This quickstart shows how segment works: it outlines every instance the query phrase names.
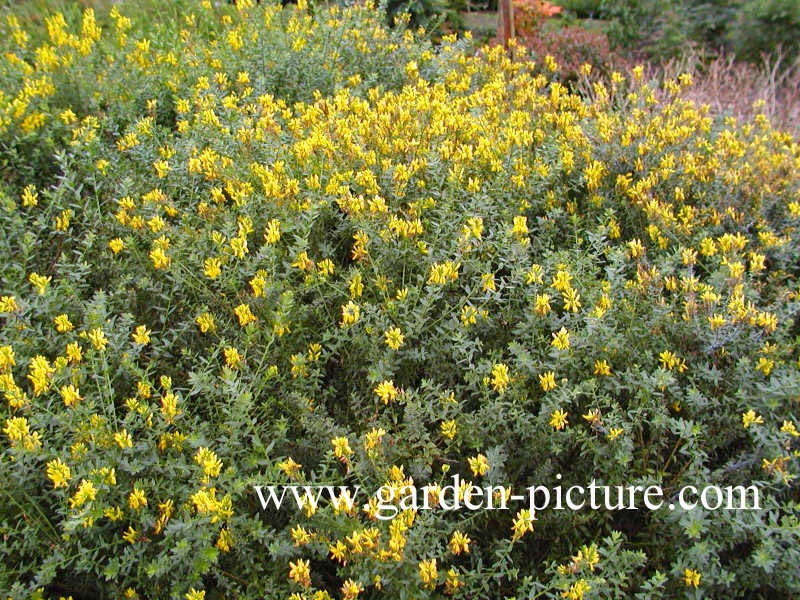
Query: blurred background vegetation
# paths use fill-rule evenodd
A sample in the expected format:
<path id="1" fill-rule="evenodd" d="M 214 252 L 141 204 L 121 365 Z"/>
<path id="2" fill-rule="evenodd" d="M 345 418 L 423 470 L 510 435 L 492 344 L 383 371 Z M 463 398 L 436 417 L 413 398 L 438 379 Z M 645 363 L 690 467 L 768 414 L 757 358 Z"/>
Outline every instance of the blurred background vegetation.
<path id="1" fill-rule="evenodd" d="M 800 0 L 713 0 L 707 1 L 679 0 L 555 0 L 551 2 L 564 10 L 551 28 L 579 26 L 593 32 L 599 31 L 606 35 L 612 49 L 629 52 L 641 57 L 660 59 L 684 56 L 688 51 L 710 60 L 722 54 L 732 54 L 739 60 L 758 62 L 767 57 L 781 56 L 785 63 L 796 58 L 800 49 Z M 488 36 L 496 27 L 497 0 L 384 0 L 380 5 L 390 23 L 395 22 L 399 14 L 407 12 L 414 27 L 422 26 L 434 35 L 468 27 Z M 114 0 L 4 0 L 0 5 L 6 10 L 13 9 L 16 15 L 27 15 L 34 21 L 54 10 L 65 12 L 79 11 L 88 6 L 94 7 L 100 16 L 107 13 Z M 176 14 L 180 14 L 186 0 L 176 0 L 174 6 Z M 353 0 L 339 0 L 328 4 L 350 4 Z"/>

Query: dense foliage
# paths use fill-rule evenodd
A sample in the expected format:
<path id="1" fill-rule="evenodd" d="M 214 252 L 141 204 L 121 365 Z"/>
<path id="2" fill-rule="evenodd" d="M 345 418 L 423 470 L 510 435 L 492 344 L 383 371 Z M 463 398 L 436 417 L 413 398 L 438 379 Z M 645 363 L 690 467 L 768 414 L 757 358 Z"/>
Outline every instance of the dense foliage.
<path id="1" fill-rule="evenodd" d="M 597 82 L 583 98 L 558 83 L 558 65 L 509 60 L 501 48 L 473 50 L 469 38 L 433 45 L 400 28 L 387 29 L 372 7 L 308 8 L 176 2 L 144 15 L 131 0 L 101 16 L 90 11 L 51 15 L 38 27 L 9 16 L 4 25 L 0 104 L 0 356 L 1 430 L 0 588 L 8 598 L 441 598 L 676 598 L 789 597 L 800 593 L 797 410 L 800 393 L 798 251 L 800 145 L 760 117 L 750 124 L 714 120 L 680 95 L 691 82 L 686 76 L 656 89 L 638 69 Z M 383 486 L 448 484 L 455 474 L 478 485 L 509 486 L 514 494 L 531 485 L 660 485 L 671 500 L 684 485 L 757 485 L 761 510 L 524 510 L 400 510 L 394 519 L 378 520 L 374 505 L 263 509 L 253 486 L 296 483 L 360 486 L 368 494 Z"/>
<path id="2" fill-rule="evenodd" d="M 597 3 L 597 11 L 590 13 L 611 20 L 610 35 L 614 43 L 639 51 L 643 50 L 658 56 L 676 56 L 690 47 L 701 53 L 712 55 L 723 50 L 731 51 L 743 59 L 758 61 L 764 55 L 782 55 L 797 59 L 800 48 L 800 0 L 715 0 L 698 2 L 691 0 L 603 0 Z"/>

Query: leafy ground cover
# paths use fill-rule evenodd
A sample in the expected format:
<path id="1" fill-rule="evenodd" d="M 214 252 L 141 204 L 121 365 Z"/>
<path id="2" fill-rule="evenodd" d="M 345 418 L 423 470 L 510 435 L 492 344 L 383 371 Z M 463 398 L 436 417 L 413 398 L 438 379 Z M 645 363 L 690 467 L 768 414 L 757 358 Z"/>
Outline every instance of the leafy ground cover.
<path id="1" fill-rule="evenodd" d="M 641 67 L 595 80 L 580 94 L 561 84 L 556 62 L 511 61 L 501 48 L 475 48 L 470 38 L 445 37 L 438 46 L 403 28 L 387 29 L 372 6 L 313 8 L 131 0 L 96 12 L 74 6 L 45 18 L 9 12 L 3 26 L 0 107 L 0 274 L 0 364 L 2 473 L 0 590 L 9 598 L 558 598 L 788 598 L 799 593 L 797 408 L 800 397 L 798 246 L 800 145 L 757 111 L 751 121 L 715 117 L 686 97 L 693 88 L 688 74 L 653 84 Z M 760 510 L 524 510 L 424 510 L 395 502 L 396 518 L 383 520 L 375 503 L 264 510 L 253 487 L 274 484 L 360 485 L 366 491 L 428 485 L 434 507 L 456 473 L 465 482 L 496 487 L 497 500 L 533 485 L 655 485 L 672 501 L 685 486 L 757 486 Z"/>

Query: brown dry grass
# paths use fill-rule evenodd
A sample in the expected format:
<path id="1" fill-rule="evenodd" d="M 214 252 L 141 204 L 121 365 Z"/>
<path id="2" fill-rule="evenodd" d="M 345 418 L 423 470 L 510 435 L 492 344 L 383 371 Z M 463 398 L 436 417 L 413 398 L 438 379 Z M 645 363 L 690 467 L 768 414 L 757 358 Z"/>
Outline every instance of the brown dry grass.
<path id="1" fill-rule="evenodd" d="M 732 117 L 741 123 L 752 121 L 757 114 L 764 114 L 776 129 L 786 131 L 800 142 L 800 56 L 791 61 L 778 57 L 765 57 L 759 65 L 736 60 L 731 56 L 722 56 L 710 61 L 703 61 L 692 55 L 660 63 L 645 60 L 639 61 L 612 53 L 611 67 L 620 72 L 628 72 L 637 64 L 644 66 L 644 79 L 660 83 L 675 79 L 682 74 L 692 75 L 693 84 L 683 91 L 683 97 L 691 100 L 699 106 L 708 105 L 711 117 Z M 591 100 L 595 94 L 591 82 L 597 78 L 594 71 L 589 77 L 581 76 L 575 85 L 578 92 Z M 609 75 L 602 73 L 600 79 L 607 80 Z"/>
<path id="2" fill-rule="evenodd" d="M 749 121 L 758 113 L 764 113 L 776 128 L 785 130 L 800 138 L 800 58 L 789 63 L 781 58 L 765 58 L 757 65 L 734 60 L 732 56 L 723 56 L 705 64 L 689 56 L 681 59 L 647 67 L 648 75 L 658 80 L 674 78 L 684 72 L 692 75 L 694 83 L 685 93 L 686 97 L 701 105 L 707 104 L 712 114 L 718 116 L 732 116 L 741 121 Z M 763 107 L 758 109 L 753 108 L 756 102 L 763 102 Z"/>

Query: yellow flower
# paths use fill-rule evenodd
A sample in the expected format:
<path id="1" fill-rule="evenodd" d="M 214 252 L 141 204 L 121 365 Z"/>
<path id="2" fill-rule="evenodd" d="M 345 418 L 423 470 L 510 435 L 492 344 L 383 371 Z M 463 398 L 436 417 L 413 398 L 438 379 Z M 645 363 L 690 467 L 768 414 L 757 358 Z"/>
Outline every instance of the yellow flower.
<path id="1" fill-rule="evenodd" d="M 311 585 L 310 564 L 308 560 L 298 559 L 297 561 L 289 563 L 289 578 L 305 587 L 309 587 Z"/>
<path id="2" fill-rule="evenodd" d="M 251 288 L 255 297 L 264 297 L 265 289 L 267 281 L 267 275 L 265 270 L 259 270 L 249 282 Z"/>
<path id="3" fill-rule="evenodd" d="M 322 346 L 317 343 L 310 343 L 308 349 L 307 355 L 309 361 L 313 362 L 318 361 L 321 355 Z"/>
<path id="4" fill-rule="evenodd" d="M 512 523 L 512 541 L 516 541 L 520 539 L 528 532 L 532 532 L 534 528 L 533 524 L 533 520 L 529 509 L 525 509 L 518 511 Z"/>
<path id="5" fill-rule="evenodd" d="M 418 564 L 418 568 L 419 574 L 425 588 L 432 589 L 436 587 L 438 580 L 438 575 L 437 562 L 435 558 L 423 561 Z"/>
<path id="6" fill-rule="evenodd" d="M 165 268 L 169 266 L 171 261 L 170 257 L 165 253 L 163 248 L 159 247 L 155 247 L 150 251 L 149 256 L 152 262 L 155 269 L 161 269 Z"/>
<path id="7" fill-rule="evenodd" d="M 455 263 L 451 261 L 447 261 L 443 263 L 435 263 L 431 265 L 430 274 L 427 282 L 437 285 L 444 285 L 457 279 L 458 279 L 458 272 L 460 267 L 460 263 Z"/>
<path id="8" fill-rule="evenodd" d="M 539 315 L 543 316 L 547 314 L 551 311 L 550 300 L 550 296 L 547 294 L 537 294 L 535 298 L 534 307 L 534 312 Z"/>
<path id="9" fill-rule="evenodd" d="M 568 600 L 583 600 L 585 593 L 589 591 L 591 587 L 584 579 L 580 579 L 570 586 L 569 589 L 565 590 L 561 595 Z"/>
<path id="10" fill-rule="evenodd" d="M 666 350 L 659 353 L 659 361 L 664 369 L 672 369 L 674 365 L 677 361 L 677 356 L 670 351 Z"/>
<path id="11" fill-rule="evenodd" d="M 191 588 L 189 592 L 185 594 L 185 600 L 205 600 L 205 590 L 196 590 L 195 588 Z"/>
<path id="12" fill-rule="evenodd" d="M 775 363 L 773 359 L 761 356 L 756 365 L 755 369 L 762 372 L 765 376 L 769 375 L 774 367 Z"/>
<path id="13" fill-rule="evenodd" d="M 454 439 L 457 432 L 457 426 L 455 420 L 445 420 L 440 425 L 440 430 L 445 437 L 451 440 Z"/>
<path id="14" fill-rule="evenodd" d="M 97 350 L 104 350 L 108 344 L 108 340 L 105 335 L 104 331 L 100 327 L 95 328 L 88 332 L 88 338 L 93 347 Z"/>
<path id="15" fill-rule="evenodd" d="M 717 252 L 717 246 L 715 240 L 707 237 L 701 240 L 700 245 L 700 252 L 703 256 L 708 257 L 715 255 Z"/>
<path id="16" fill-rule="evenodd" d="M 534 263 L 529 269 L 526 274 L 526 284 L 528 285 L 537 284 L 541 285 L 543 282 L 543 269 L 541 265 Z"/>
<path id="17" fill-rule="evenodd" d="M 204 312 L 196 317 L 195 321 L 199 328 L 202 333 L 206 333 L 215 329 L 215 323 L 213 315 L 207 312 Z"/>
<path id="18" fill-rule="evenodd" d="M 570 346 L 569 331 L 563 326 L 559 331 L 552 334 L 553 339 L 551 345 L 557 349 L 562 350 L 567 350 Z"/>
<path id="19" fill-rule="evenodd" d="M 374 392 L 381 400 L 385 404 L 394 401 L 397 397 L 399 391 L 395 386 L 392 380 L 384 380 L 374 388 Z"/>
<path id="20" fill-rule="evenodd" d="M 462 308 L 460 318 L 462 323 L 466 328 L 477 323 L 477 317 L 478 313 L 477 309 L 469 305 L 464 305 Z"/>
<path id="21" fill-rule="evenodd" d="M 551 287 L 562 293 L 571 287 L 572 277 L 564 265 L 560 265 L 556 273 L 552 278 Z"/>
<path id="22" fill-rule="evenodd" d="M 529 241 L 526 236 L 529 232 L 527 224 L 527 216 L 514 216 L 513 219 L 512 234 L 519 238 L 524 243 L 525 241 Z"/>
<path id="23" fill-rule="evenodd" d="M 108 245 L 114 254 L 117 254 L 124 249 L 125 245 L 123 240 L 118 237 L 109 241 Z"/>
<path id="24" fill-rule="evenodd" d="M 194 461 L 203 468 L 204 476 L 204 482 L 208 482 L 209 478 L 218 476 L 223 465 L 221 461 L 215 453 L 206 447 L 199 447 L 194 457 Z"/>
<path id="25" fill-rule="evenodd" d="M 152 387 L 148 382 L 139 380 L 137 383 L 137 393 L 141 398 L 146 399 L 150 398 L 152 394 Z"/>
<path id="26" fill-rule="evenodd" d="M 290 478 L 296 477 L 300 472 L 302 468 L 302 465 L 293 460 L 290 456 L 287 459 L 277 464 L 280 470 Z"/>
<path id="27" fill-rule="evenodd" d="M 404 336 L 399 328 L 393 327 L 386 331 L 384 335 L 386 345 L 391 349 L 396 350 L 400 348 L 404 343 Z"/>
<path id="28" fill-rule="evenodd" d="M 330 440 L 334 450 L 334 456 L 338 459 L 344 462 L 354 453 L 349 444 L 349 440 L 345 437 L 337 437 Z"/>
<path id="29" fill-rule="evenodd" d="M 481 454 L 476 455 L 478 456 L 468 458 L 468 463 L 470 468 L 472 472 L 475 476 L 483 476 L 490 470 L 490 466 L 487 459 L 485 455 Z"/>
<path id="30" fill-rule="evenodd" d="M 92 501 L 96 498 L 97 491 L 92 482 L 86 479 L 82 479 L 75 494 L 74 494 L 70 500 L 70 507 L 76 509 L 88 501 Z"/>
<path id="31" fill-rule="evenodd" d="M 132 446 L 132 435 L 124 429 L 116 433 L 113 435 L 116 444 L 122 449 L 131 448 Z"/>
<path id="32" fill-rule="evenodd" d="M 31 432 L 26 418 L 22 417 L 13 417 L 6 420 L 6 424 L 3 431 L 8 437 L 12 446 L 20 446 L 27 450 L 33 451 L 41 447 L 41 440 L 38 432 Z"/>
<path id="33" fill-rule="evenodd" d="M 34 272 L 30 274 L 28 279 L 31 284 L 36 288 L 39 295 L 45 295 L 47 287 L 50 282 L 52 278 L 49 276 L 45 277 Z"/>
<path id="34" fill-rule="evenodd" d="M 341 587 L 342 600 L 353 600 L 365 589 L 357 583 L 351 579 L 346 579 Z"/>
<path id="35" fill-rule="evenodd" d="M 686 568 L 684 571 L 684 584 L 688 587 L 692 587 L 696 588 L 699 586 L 701 578 L 701 573 L 696 570 Z"/>
<path id="36" fill-rule="evenodd" d="M 341 307 L 342 316 L 342 320 L 339 327 L 347 327 L 357 322 L 360 317 L 360 310 L 359 305 L 351 301 L 347 301 L 349 302 Z"/>
<path id="37" fill-rule="evenodd" d="M 571 287 L 562 292 L 562 296 L 564 303 L 564 310 L 567 311 L 577 312 L 581 309 L 580 296 L 576 290 Z"/>
<path id="38" fill-rule="evenodd" d="M 147 345 L 150 341 L 150 335 L 151 331 L 144 325 L 141 325 L 136 327 L 134 332 L 132 334 L 132 338 L 135 343 L 143 345 Z"/>
<path id="39" fill-rule="evenodd" d="M 51 379 L 55 371 L 46 358 L 38 354 L 30 360 L 29 367 L 29 373 L 26 377 L 32 382 L 34 395 L 37 397 L 49 389 L 51 383 Z"/>
<path id="40" fill-rule="evenodd" d="M 602 421 L 601 412 L 597 409 L 591 409 L 585 414 L 581 417 L 588 422 L 594 427 L 599 427 Z"/>
<path id="41" fill-rule="evenodd" d="M 171 168 L 167 160 L 158 160 L 153 163 L 153 167 L 156 173 L 159 178 L 164 178 L 170 172 Z"/>
<path id="42" fill-rule="evenodd" d="M 463 587 L 465 584 L 459 577 L 458 571 L 452 567 L 448 570 L 445 582 L 445 593 L 448 595 L 454 595 L 459 587 Z"/>
<path id="43" fill-rule="evenodd" d="M 223 552 L 230 552 L 231 547 L 233 546 L 233 536 L 228 528 L 222 528 L 220 531 L 217 542 L 216 543 L 216 547 Z"/>
<path id="44" fill-rule="evenodd" d="M 173 392 L 169 391 L 163 395 L 160 401 L 160 410 L 164 418 L 167 423 L 172 423 L 176 416 L 180 415 L 181 413 L 177 406 L 178 398 Z"/>
<path id="45" fill-rule="evenodd" d="M 787 433 L 793 437 L 798 437 L 800 434 L 797 429 L 795 425 L 792 421 L 784 420 L 780 429 L 781 432 Z"/>
<path id="46" fill-rule="evenodd" d="M 482 217 L 468 217 L 465 223 L 462 227 L 462 234 L 461 239 L 466 242 L 471 238 L 478 240 L 482 240 L 483 226 L 483 221 Z"/>
<path id="47" fill-rule="evenodd" d="M 233 515 L 232 500 L 228 494 L 218 499 L 216 496 L 216 487 L 209 488 L 203 487 L 194 494 L 190 495 L 190 501 L 194 506 L 198 514 L 211 514 L 211 522 L 214 523 L 228 518 Z"/>
<path id="48" fill-rule="evenodd" d="M 264 236 L 266 243 L 271 245 L 277 243 L 280 239 L 281 236 L 280 223 L 277 219 L 272 219 L 268 221 L 265 227 Z"/>
<path id="49" fill-rule="evenodd" d="M 572 556 L 572 565 L 577 569 L 582 564 L 586 564 L 592 572 L 593 572 L 600 561 L 600 556 L 595 544 L 589 545 L 591 546 L 584 545 L 579 549 L 577 555 Z"/>
<path id="50" fill-rule="evenodd" d="M 317 271 L 320 276 L 324 278 L 329 277 L 334 274 L 335 267 L 334 263 L 329 258 L 325 258 L 317 264 Z"/>
<path id="51" fill-rule="evenodd" d="M 460 531 L 454 531 L 449 542 L 449 546 L 453 554 L 458 555 L 465 553 L 469 553 L 469 545 L 471 541 L 469 537 Z"/>
<path id="52" fill-rule="evenodd" d="M 551 417 L 549 423 L 554 429 L 559 430 L 563 430 L 567 426 L 568 422 L 568 416 L 566 412 L 558 409 L 551 414 Z"/>
<path id="53" fill-rule="evenodd" d="M 15 384 L 9 374 L 0 375 L 0 391 L 5 391 L 4 395 L 10 407 L 14 410 L 20 409 L 26 406 L 30 400 L 25 392 Z"/>
<path id="54" fill-rule="evenodd" d="M 645 249 L 642 243 L 639 239 L 633 239 L 627 243 L 628 248 L 630 257 L 634 259 L 641 257 L 644 253 Z"/>
<path id="55" fill-rule="evenodd" d="M 72 342 L 67 345 L 65 352 L 67 358 L 74 364 L 80 363 L 83 357 L 82 348 L 78 342 Z"/>
<path id="56" fill-rule="evenodd" d="M 352 277 L 348 285 L 349 293 L 351 298 L 356 298 L 360 297 L 363 293 L 363 288 L 364 288 L 361 273 L 355 273 Z"/>
<path id="57" fill-rule="evenodd" d="M 53 484 L 54 489 L 67 486 L 71 478 L 71 472 L 69 466 L 64 463 L 59 457 L 48 462 L 46 466 L 46 474 Z"/>
<path id="58" fill-rule="evenodd" d="M 609 431 L 607 436 L 610 441 L 612 441 L 618 438 L 624 431 L 624 428 L 614 427 L 609 430 Z"/>
<path id="59" fill-rule="evenodd" d="M 137 540 L 139 535 L 135 528 L 133 526 L 129 526 L 128 528 L 122 536 L 124 540 L 130 544 L 134 544 Z"/>
<path id="60" fill-rule="evenodd" d="M 146 223 L 150 230 L 154 233 L 158 233 L 165 226 L 165 222 L 159 215 L 155 215 L 150 219 Z"/>
<path id="61" fill-rule="evenodd" d="M 329 544 L 328 548 L 332 559 L 337 561 L 343 564 L 346 562 L 347 551 L 347 547 L 341 540 L 337 540 L 335 544 Z"/>
<path id="62" fill-rule="evenodd" d="M 548 371 L 539 375 L 539 381 L 541 389 L 546 392 L 550 391 L 556 388 L 557 386 L 555 379 L 555 371 Z"/>
<path id="63" fill-rule="evenodd" d="M 381 444 L 382 439 L 387 433 L 385 429 L 381 428 L 373 428 L 365 435 L 364 446 L 365 450 L 372 455 L 374 454 L 374 450 Z"/>
<path id="64" fill-rule="evenodd" d="M 38 193 L 35 185 L 30 184 L 26 186 L 23 190 L 21 197 L 22 205 L 24 207 L 32 207 L 38 205 Z"/>
<path id="65" fill-rule="evenodd" d="M 294 261 L 291 266 L 296 268 L 302 271 L 313 271 L 315 264 L 313 260 L 309 257 L 306 251 L 303 251 L 297 255 Z"/>
<path id="66" fill-rule="evenodd" d="M 74 327 L 72 323 L 71 323 L 67 314 L 60 314 L 54 318 L 54 322 L 57 332 L 63 333 L 71 331 Z"/>
<path id="67" fill-rule="evenodd" d="M 353 236 L 354 244 L 351 253 L 353 260 L 358 261 L 366 260 L 369 256 L 369 250 L 366 248 L 369 243 L 369 237 L 364 230 L 359 229 Z"/>
<path id="68" fill-rule="evenodd" d="M 508 367 L 504 363 L 501 363 L 493 365 L 491 373 L 491 384 L 494 390 L 501 394 L 505 392 L 510 382 L 509 371 Z"/>
<path id="69" fill-rule="evenodd" d="M 8 370 L 12 367 L 16 365 L 15 358 L 15 354 L 12 346 L 7 345 L 3 346 L 0 346 L 0 373 Z"/>
<path id="70" fill-rule="evenodd" d="M 246 304 L 242 303 L 235 308 L 234 311 L 238 319 L 240 326 L 244 327 L 251 323 L 257 322 L 257 317 L 253 314 L 251 308 Z"/>
<path id="71" fill-rule="evenodd" d="M 695 264 L 697 259 L 698 254 L 697 251 L 691 248 L 684 248 L 682 251 L 682 261 L 684 265 L 690 266 Z"/>
<path id="72" fill-rule="evenodd" d="M 147 506 L 147 499 L 145 494 L 143 490 L 139 488 L 135 487 L 129 495 L 128 499 L 128 503 L 129 507 L 133 510 L 137 510 L 142 507 Z"/>
<path id="73" fill-rule="evenodd" d="M 749 428 L 753 424 L 764 424 L 763 418 L 751 409 L 746 412 L 742 414 L 742 422 L 745 429 Z"/>
<path id="74" fill-rule="evenodd" d="M 208 278 L 212 280 L 216 279 L 221 273 L 221 266 L 222 262 L 220 258 L 216 257 L 206 258 L 204 262 L 204 275 Z"/>
<path id="75" fill-rule="evenodd" d="M 60 388 L 60 393 L 64 403 L 68 407 L 73 407 L 77 405 L 83 398 L 80 396 L 78 388 L 71 384 L 69 385 L 65 385 Z"/>
<path id="76" fill-rule="evenodd" d="M 0 313 L 9 313 L 17 311 L 19 308 L 17 304 L 14 296 L 2 296 L 0 299 Z"/>
<path id="77" fill-rule="evenodd" d="M 165 502 L 159 503 L 158 507 L 159 511 L 159 515 L 154 525 L 154 531 L 157 535 L 161 533 L 174 512 L 174 503 L 172 499 L 167 499 Z"/>
<path id="78" fill-rule="evenodd" d="M 611 376 L 611 371 L 610 366 L 606 359 L 596 360 L 594 364 L 594 369 L 593 374 L 600 376 Z"/>
<path id="79" fill-rule="evenodd" d="M 224 356 L 226 364 L 229 368 L 234 369 L 238 368 L 238 367 L 242 361 L 242 357 L 236 348 L 230 347 L 226 347 L 223 351 Z"/>

